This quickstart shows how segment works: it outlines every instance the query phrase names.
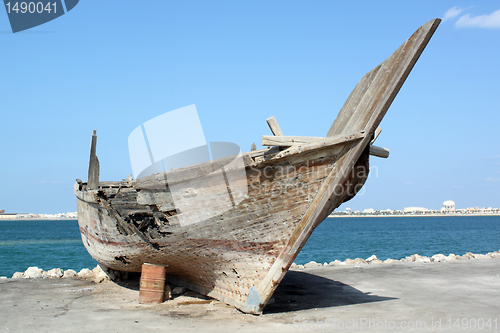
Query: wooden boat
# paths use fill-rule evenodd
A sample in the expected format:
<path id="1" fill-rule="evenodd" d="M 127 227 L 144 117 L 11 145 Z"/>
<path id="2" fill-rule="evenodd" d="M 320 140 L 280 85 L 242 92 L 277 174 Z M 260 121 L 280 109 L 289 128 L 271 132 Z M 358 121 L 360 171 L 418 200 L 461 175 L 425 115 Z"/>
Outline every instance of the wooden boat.
<path id="1" fill-rule="evenodd" d="M 379 132 L 378 126 L 390 105 L 439 24 L 438 18 L 423 25 L 387 59 L 364 76 L 351 93 L 325 137 L 308 137 L 284 136 L 273 116 L 267 120 L 274 136 L 262 136 L 262 145 L 273 147 L 241 154 L 243 163 L 226 170 L 226 177 L 241 171 L 246 175 L 246 194 L 240 202 L 224 210 L 216 210 L 221 193 L 210 193 L 211 175 L 223 161 L 198 164 L 145 177 L 114 182 L 98 182 L 99 167 L 96 152 L 96 139 L 95 132 L 92 141 L 88 183 L 77 181 L 74 188 L 77 199 L 78 219 L 84 245 L 93 258 L 106 267 L 119 271 L 140 272 L 142 263 L 167 264 L 167 280 L 230 304 L 247 313 L 260 314 L 289 268 L 315 228 L 337 207 L 354 196 L 366 181 L 369 169 L 369 154 L 387 158 L 388 150 L 371 145 Z M 189 185 L 180 196 L 211 198 L 210 204 L 205 203 L 207 218 L 191 224 L 181 223 L 182 212 L 173 204 L 173 186 L 184 182 Z M 166 181 L 169 175 L 176 175 L 176 184 Z"/>

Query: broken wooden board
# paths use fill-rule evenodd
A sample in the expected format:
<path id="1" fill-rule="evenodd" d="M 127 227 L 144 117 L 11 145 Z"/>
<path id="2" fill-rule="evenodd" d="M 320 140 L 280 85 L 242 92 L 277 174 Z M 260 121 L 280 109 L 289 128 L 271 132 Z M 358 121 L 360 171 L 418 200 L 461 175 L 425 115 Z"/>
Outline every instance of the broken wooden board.
<path id="1" fill-rule="evenodd" d="M 273 135 L 278 136 L 283 136 L 283 133 L 280 128 L 275 117 L 273 116 L 267 119 L 266 118 L 267 123 L 273 134 Z"/>

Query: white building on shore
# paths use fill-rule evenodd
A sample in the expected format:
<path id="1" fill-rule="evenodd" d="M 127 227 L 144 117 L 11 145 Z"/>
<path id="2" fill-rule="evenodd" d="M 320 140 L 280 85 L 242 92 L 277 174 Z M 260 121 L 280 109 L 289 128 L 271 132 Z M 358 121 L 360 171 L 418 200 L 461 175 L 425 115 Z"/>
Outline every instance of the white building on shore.
<path id="1" fill-rule="evenodd" d="M 456 206 L 454 201 L 448 200 L 444 202 L 441 209 L 441 212 L 455 212 L 456 210 Z"/>
<path id="2" fill-rule="evenodd" d="M 8 213 L 2 212 L 4 213 L 0 213 L 0 219 L 12 219 L 17 218 L 18 213 Z"/>
<path id="3" fill-rule="evenodd" d="M 420 212 L 424 212 L 429 211 L 429 209 L 422 207 L 404 207 L 403 209 L 403 213 L 409 213 Z"/>

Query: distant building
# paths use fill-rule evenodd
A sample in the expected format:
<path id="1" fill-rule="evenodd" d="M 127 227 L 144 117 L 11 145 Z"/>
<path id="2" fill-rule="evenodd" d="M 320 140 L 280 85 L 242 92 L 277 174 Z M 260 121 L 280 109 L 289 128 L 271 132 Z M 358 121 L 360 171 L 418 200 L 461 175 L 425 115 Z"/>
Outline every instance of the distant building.
<path id="1" fill-rule="evenodd" d="M 13 219 L 17 218 L 18 213 L 0 213 L 0 219 Z"/>
<path id="2" fill-rule="evenodd" d="M 441 209 L 441 212 L 455 212 L 456 210 L 455 202 L 450 200 L 448 200 L 444 202 Z"/>
<path id="3" fill-rule="evenodd" d="M 76 219 L 77 217 L 77 212 L 68 212 L 67 214 L 66 212 L 66 217 L 68 218 L 72 218 Z"/>
<path id="4" fill-rule="evenodd" d="M 430 211 L 429 210 L 429 209 L 422 207 L 404 207 L 403 210 L 404 213 L 422 212 Z"/>
<path id="5" fill-rule="evenodd" d="M 370 208 L 368 209 L 364 209 L 363 213 L 373 213 L 376 211 L 374 209 Z"/>

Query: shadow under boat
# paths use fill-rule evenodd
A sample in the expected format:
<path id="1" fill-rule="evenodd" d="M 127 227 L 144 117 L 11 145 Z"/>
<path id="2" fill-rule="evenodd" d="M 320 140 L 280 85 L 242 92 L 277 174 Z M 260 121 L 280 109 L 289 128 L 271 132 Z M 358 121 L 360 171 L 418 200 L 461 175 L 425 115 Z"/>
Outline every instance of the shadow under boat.
<path id="1" fill-rule="evenodd" d="M 369 292 L 365 293 L 344 283 L 309 273 L 298 271 L 288 271 L 284 278 L 276 290 L 273 296 L 274 302 L 267 304 L 264 309 L 263 314 L 268 314 L 285 313 L 318 308 L 326 308 L 343 306 L 357 304 L 395 300 L 399 298 L 375 295 Z M 130 273 L 126 280 L 112 281 L 122 287 L 133 290 L 139 291 L 140 273 Z M 205 300 L 211 298 L 188 290 L 189 296 Z M 180 295 L 176 295 L 172 297 L 175 298 Z"/>
<path id="2" fill-rule="evenodd" d="M 349 305 L 392 300 L 398 299 L 393 297 L 380 296 L 369 293 L 365 293 L 355 288 L 341 282 L 304 272 L 296 271 L 288 271 L 284 278 L 276 290 L 273 296 L 274 302 L 267 305 L 264 309 L 263 314 L 283 313 L 318 308 L 325 308 Z"/>

